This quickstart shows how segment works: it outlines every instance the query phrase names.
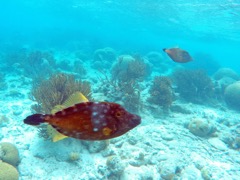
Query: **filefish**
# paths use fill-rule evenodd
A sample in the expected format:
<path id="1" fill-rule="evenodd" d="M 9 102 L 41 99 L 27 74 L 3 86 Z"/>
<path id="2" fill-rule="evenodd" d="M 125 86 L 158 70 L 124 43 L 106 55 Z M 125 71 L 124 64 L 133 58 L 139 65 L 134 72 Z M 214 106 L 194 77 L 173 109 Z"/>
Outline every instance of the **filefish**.
<path id="1" fill-rule="evenodd" d="M 189 53 L 186 51 L 179 48 L 170 48 L 168 49 L 164 48 L 163 51 L 166 52 L 169 57 L 174 61 L 180 63 L 186 63 L 193 60 Z"/>
<path id="2" fill-rule="evenodd" d="M 63 104 L 59 104 L 53 107 L 52 111 L 51 109 L 51 114 L 55 114 L 55 113 L 64 109 L 68 107 L 70 107 L 76 104 L 84 102 L 88 102 L 89 101 L 80 91 L 76 91 L 76 92 L 69 96 L 66 101 L 63 102 Z M 68 136 L 66 136 L 59 132 L 49 124 L 48 123 L 46 131 L 49 137 L 52 141 L 52 142 L 56 142 L 62 140 L 66 138 L 68 138 Z"/>
<path id="3" fill-rule="evenodd" d="M 34 114 L 27 117 L 24 121 L 25 124 L 34 125 L 39 125 L 42 123 L 47 123 L 51 125 L 60 133 L 67 136 L 83 140 L 104 140 L 113 138 L 118 137 L 126 133 L 141 123 L 141 117 L 137 115 L 131 113 L 127 111 L 120 105 L 116 103 L 104 102 L 82 102 L 84 103 L 79 103 L 72 106 L 64 109 L 53 114 Z"/>

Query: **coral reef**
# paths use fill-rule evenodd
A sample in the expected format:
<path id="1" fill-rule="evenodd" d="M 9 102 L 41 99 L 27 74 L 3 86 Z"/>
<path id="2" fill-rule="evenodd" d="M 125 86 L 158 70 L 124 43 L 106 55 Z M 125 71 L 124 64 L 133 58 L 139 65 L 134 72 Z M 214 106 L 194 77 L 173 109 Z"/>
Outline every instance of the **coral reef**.
<path id="1" fill-rule="evenodd" d="M 0 114 L 0 127 L 4 125 L 4 124 L 9 122 L 9 118 L 5 115 Z"/>
<path id="2" fill-rule="evenodd" d="M 107 140 L 103 140 L 105 141 L 84 141 L 82 142 L 86 147 L 90 153 L 97 153 L 107 148 L 109 144 L 109 141 Z"/>
<path id="3" fill-rule="evenodd" d="M 164 73 L 165 73 L 170 69 L 171 69 L 170 65 L 170 61 L 166 61 L 163 57 L 159 52 L 151 51 L 153 52 L 149 52 L 145 57 L 147 61 L 148 59 L 148 62 L 153 70 L 157 72 Z"/>
<path id="4" fill-rule="evenodd" d="M 82 62 L 80 60 L 76 60 L 75 62 L 74 60 L 73 68 L 73 72 L 77 73 L 75 74 L 78 75 L 80 77 L 84 77 L 87 73 L 87 71 L 84 67 Z"/>
<path id="5" fill-rule="evenodd" d="M 104 78 L 101 79 L 101 85 L 102 83 L 101 89 L 105 96 L 112 101 L 116 102 L 117 101 L 123 104 L 126 109 L 131 112 L 137 112 L 141 109 L 140 90 L 139 86 L 140 87 L 139 83 L 151 73 L 148 72 L 150 72 L 148 68 L 149 67 L 140 56 L 137 56 L 133 57 L 129 55 L 122 55 L 124 56 L 119 56 L 117 61 L 113 66 L 111 72 L 111 78 L 110 78 L 105 74 L 104 73 Z"/>
<path id="6" fill-rule="evenodd" d="M 191 101 L 197 103 L 202 103 L 207 100 L 211 97 L 213 96 L 214 88 L 212 80 L 207 75 L 203 70 L 190 70 L 178 69 L 180 70 L 176 70 L 173 74 L 173 79 L 177 87 L 177 92 L 180 93 L 180 96 L 189 101 Z"/>
<path id="7" fill-rule="evenodd" d="M 18 180 L 19 178 L 19 174 L 16 168 L 13 166 L 7 163 L 5 163 L 0 160 L 0 179 L 3 180 Z"/>
<path id="8" fill-rule="evenodd" d="M 214 94 L 216 98 L 216 99 L 221 100 L 225 99 L 224 98 L 224 94 L 226 87 L 235 82 L 237 81 L 229 77 L 224 77 L 218 80 L 215 80 L 214 84 L 214 88 L 215 92 Z"/>
<path id="9" fill-rule="evenodd" d="M 78 161 L 80 158 L 80 154 L 77 152 L 70 152 L 69 154 L 68 161 L 73 162 Z"/>
<path id="10" fill-rule="evenodd" d="M 240 81 L 238 81 L 226 87 L 224 94 L 224 98 L 226 102 L 229 106 L 238 110 L 240 110 Z"/>
<path id="11" fill-rule="evenodd" d="M 19 154 L 18 150 L 15 145 L 12 144 L 7 142 L 4 142 L 0 143 L 0 159 L 5 162 L 14 166 L 17 166 L 20 161 Z"/>
<path id="12" fill-rule="evenodd" d="M 208 120 L 200 118 L 195 118 L 191 120 L 188 125 L 188 128 L 190 132 L 197 136 L 204 137 L 209 136 L 215 132 L 216 130 L 215 126 L 208 121 Z"/>
<path id="13" fill-rule="evenodd" d="M 60 105 L 72 94 L 77 91 L 79 91 L 83 93 L 88 99 L 91 99 L 91 86 L 89 82 L 85 81 L 77 80 L 71 75 L 60 73 L 59 74 L 55 74 L 50 77 L 49 79 L 41 81 L 42 82 L 33 84 L 33 87 L 31 93 L 31 99 L 37 102 L 37 105 L 34 105 L 32 108 L 35 112 L 40 113 L 50 113 L 54 106 L 59 105 Z"/>
<path id="14" fill-rule="evenodd" d="M 117 62 L 113 65 L 112 70 L 112 77 L 114 80 L 116 79 L 120 81 L 140 81 L 147 77 L 149 74 L 150 76 L 150 68 L 148 64 L 144 62 L 144 59 L 139 56 L 135 56 L 135 57 L 128 55 L 121 55 L 123 56 L 119 56 Z"/>
<path id="15" fill-rule="evenodd" d="M 171 85 L 171 81 L 169 77 L 163 76 L 155 76 L 151 86 L 149 90 L 150 97 L 148 99 L 149 102 L 163 107 L 164 108 L 169 108 L 172 103 L 173 99 L 173 94 Z"/>
<path id="16" fill-rule="evenodd" d="M 124 81 L 115 80 L 108 78 L 105 74 L 104 78 L 101 79 L 101 84 L 100 89 L 103 93 L 106 98 L 110 101 L 116 102 L 123 103 L 124 107 L 129 111 L 133 113 L 136 112 L 138 112 L 141 108 L 142 106 L 140 96 L 140 92 L 139 83 L 136 81 L 128 81 L 124 82 Z"/>
<path id="17" fill-rule="evenodd" d="M 29 51 L 25 49 L 23 49 L 7 54 L 5 58 L 9 65 L 13 67 L 18 67 L 18 69 L 22 69 L 25 76 L 27 76 L 34 79 L 41 77 L 48 77 L 53 71 L 56 64 L 55 65 L 55 60 L 53 54 L 50 52 L 43 52 L 38 50 L 34 51 Z M 15 65 L 18 64 L 17 66 Z"/>
<path id="18" fill-rule="evenodd" d="M 116 59 L 117 56 L 115 50 L 111 48 L 107 47 L 102 49 L 97 49 L 94 53 L 93 58 L 93 62 L 92 66 L 97 69 L 100 69 L 107 68 L 112 65 L 112 64 Z"/>
<path id="19" fill-rule="evenodd" d="M 40 125 L 37 129 L 38 133 L 37 132 L 38 136 L 38 137 L 43 138 L 45 140 L 50 140 L 51 139 L 51 135 L 50 135 L 46 124 L 44 124 Z"/>
<path id="20" fill-rule="evenodd" d="M 118 179 L 124 171 L 125 167 L 125 165 L 122 161 L 117 155 L 112 155 L 114 156 L 109 156 L 107 159 L 106 164 L 109 171 L 109 173 L 108 178 L 111 179 Z"/>
<path id="21" fill-rule="evenodd" d="M 235 80 L 239 80 L 240 78 L 239 74 L 238 74 L 233 70 L 229 68 L 222 68 L 218 69 L 218 71 L 214 73 L 213 77 L 215 80 L 219 80 L 223 78 L 227 78 L 225 77 L 231 78 Z"/>
<path id="22" fill-rule="evenodd" d="M 94 53 L 94 55 L 93 60 L 96 61 L 107 61 L 111 62 L 115 61 L 116 57 L 116 53 L 115 50 L 109 47 L 108 47 L 101 49 L 97 49 Z"/>

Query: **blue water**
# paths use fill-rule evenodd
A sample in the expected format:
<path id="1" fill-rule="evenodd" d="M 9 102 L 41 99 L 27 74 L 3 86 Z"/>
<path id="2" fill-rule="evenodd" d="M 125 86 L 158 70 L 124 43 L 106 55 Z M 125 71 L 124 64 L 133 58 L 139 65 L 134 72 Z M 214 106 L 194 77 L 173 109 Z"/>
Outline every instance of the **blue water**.
<path id="1" fill-rule="evenodd" d="M 240 25 L 240 4 L 238 0 L 216 0 L 209 2 L 202 0 L 196 0 L 192 1 L 182 0 L 178 1 L 172 0 L 165 1 L 155 0 L 145 0 L 141 1 L 133 0 L 119 0 L 115 1 L 107 0 L 94 0 L 90 1 L 86 0 L 41 0 L 23 1 L 9 0 L 0 2 L 0 38 L 2 46 L 6 45 L 24 46 L 28 45 L 38 48 L 59 48 L 63 49 L 74 48 L 69 46 L 70 42 L 90 42 L 93 48 L 99 48 L 109 46 L 113 48 L 144 53 L 155 50 L 158 51 L 165 47 L 171 47 L 178 46 L 188 50 L 192 55 L 199 52 L 209 54 L 218 62 L 223 66 L 231 67 L 237 71 L 240 71 L 238 64 L 239 59 Z"/>
<path id="2" fill-rule="evenodd" d="M 226 98 L 232 91 L 235 98 L 239 98 L 239 84 L 234 81 L 239 81 L 240 67 L 240 0 L 160 0 L 0 0 L 0 165 L 3 154 L 1 148 L 1 142 L 9 142 L 15 145 L 19 151 L 21 161 L 17 167 L 21 180 L 30 179 L 62 179 L 66 180 L 105 179 L 134 179 L 165 179 L 170 179 L 174 176 L 178 179 L 239 179 L 240 161 L 239 101 L 228 102 L 233 96 Z M 94 101 L 102 101 L 119 103 L 130 112 L 138 114 L 143 119 L 141 124 L 119 138 L 107 141 L 95 141 L 91 142 L 70 138 L 54 143 L 50 139 L 50 134 L 40 128 L 33 127 L 23 123 L 24 119 L 36 111 L 44 113 L 43 103 L 33 95 L 36 89 L 44 95 L 54 94 L 56 92 L 44 93 L 52 89 L 40 83 L 57 72 L 73 74 L 76 79 L 89 81 L 92 86 L 91 93 Z M 200 71 L 195 71 L 194 77 L 188 78 L 191 71 L 186 71 L 182 83 L 171 85 L 170 79 L 163 84 L 154 86 L 156 76 L 165 76 L 174 79 L 174 73 L 179 67 L 189 69 L 204 69 L 209 74 L 204 74 Z M 187 51 L 193 57 L 193 61 L 183 64 L 173 62 L 161 49 L 179 47 Z M 230 68 L 236 72 L 224 71 L 219 79 L 213 74 L 221 68 Z M 58 94 L 65 94 L 65 87 L 58 88 L 58 84 L 53 88 Z M 233 84 L 235 88 L 226 95 L 225 89 Z M 63 102 L 55 102 L 52 108 L 63 103 L 69 97 L 65 97 Z M 152 59 L 148 56 L 150 52 L 159 53 Z M 186 93 L 182 93 L 180 85 L 185 85 Z M 139 65 L 133 66 L 133 62 L 144 63 Z M 98 115 L 97 111 L 93 111 L 92 116 Z M 42 100 L 47 101 L 50 96 L 46 96 Z M 167 105 L 158 104 L 163 100 Z M 0 167 L 0 179 L 3 172 Z M 128 70 L 131 62 L 132 71 Z M 162 99 L 158 100 L 159 93 Z M 37 108 L 36 103 L 42 108 Z M 92 119 L 87 119 L 91 124 Z M 100 118 L 105 123 L 106 119 Z"/>

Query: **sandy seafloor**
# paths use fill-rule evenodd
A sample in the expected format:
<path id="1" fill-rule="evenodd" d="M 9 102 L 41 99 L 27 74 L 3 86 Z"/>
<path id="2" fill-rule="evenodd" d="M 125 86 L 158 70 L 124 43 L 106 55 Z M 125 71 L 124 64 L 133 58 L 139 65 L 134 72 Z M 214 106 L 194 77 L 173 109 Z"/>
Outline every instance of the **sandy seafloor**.
<path id="1" fill-rule="evenodd" d="M 0 102 L 1 106 L 0 110 L 0 114 L 6 116 L 10 121 L 1 124 L 1 129 L 0 138 L 1 142 L 10 142 L 16 145 L 19 151 L 21 161 L 18 167 L 21 180 L 85 180 L 106 179 L 115 175 L 121 179 L 132 180 L 146 180 L 171 179 L 175 174 L 175 179 L 199 180 L 204 179 L 224 180 L 239 179 L 240 175 L 240 155 L 239 150 L 230 148 L 222 141 L 223 137 L 228 136 L 232 131 L 231 127 L 235 127 L 239 122 L 240 113 L 226 107 L 220 108 L 222 105 L 211 106 L 201 105 L 183 102 L 177 100 L 172 104 L 180 106 L 191 113 L 185 114 L 175 111 L 167 114 L 159 113 L 159 116 L 153 116 L 153 113 L 147 109 L 143 109 L 140 114 L 142 118 L 142 124 L 121 137 L 109 141 L 111 142 L 86 142 L 71 138 L 65 139 L 56 143 L 39 138 L 37 134 L 37 128 L 23 124 L 23 119 L 27 116 L 31 114 L 31 105 L 35 103 L 29 99 L 29 94 L 31 87 L 31 80 L 23 76 L 16 73 L 10 73 L 5 77 L 8 88 L 0 91 Z M 185 124 L 194 118 L 206 118 L 218 128 L 215 136 L 203 138 L 195 136 L 186 128 Z M 79 159 L 75 161 L 69 161 L 69 156 L 72 152 L 79 153 Z M 89 79 L 94 78 L 95 71 L 88 70 L 88 75 L 86 75 Z M 93 93 L 93 98 L 101 100 L 104 98 L 99 93 Z M 111 155 L 115 158 L 112 162 L 106 163 L 109 155 Z M 97 83 L 93 85 L 94 92 L 96 92 L 97 87 Z M 228 122 L 228 127 L 221 122 Z M 143 96 L 147 94 L 143 92 Z"/>

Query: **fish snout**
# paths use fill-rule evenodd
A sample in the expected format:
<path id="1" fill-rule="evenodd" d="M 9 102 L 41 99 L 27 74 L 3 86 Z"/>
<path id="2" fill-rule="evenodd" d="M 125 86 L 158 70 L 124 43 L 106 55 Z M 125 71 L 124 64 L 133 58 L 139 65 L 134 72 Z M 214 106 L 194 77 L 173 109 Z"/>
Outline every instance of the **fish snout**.
<path id="1" fill-rule="evenodd" d="M 140 124 L 141 122 L 141 117 L 137 115 L 133 114 L 132 118 L 131 119 L 131 123 L 134 127 Z"/>

